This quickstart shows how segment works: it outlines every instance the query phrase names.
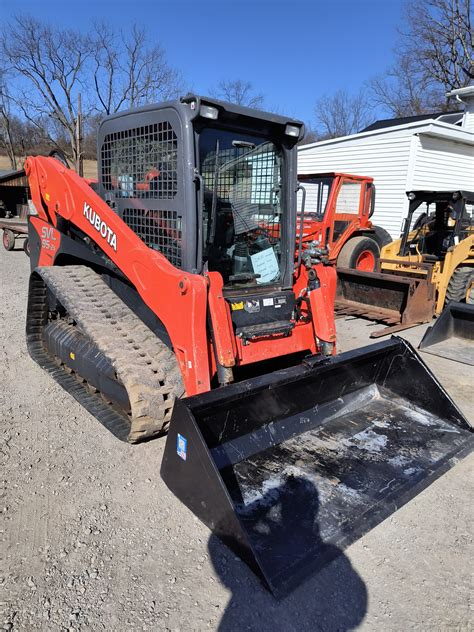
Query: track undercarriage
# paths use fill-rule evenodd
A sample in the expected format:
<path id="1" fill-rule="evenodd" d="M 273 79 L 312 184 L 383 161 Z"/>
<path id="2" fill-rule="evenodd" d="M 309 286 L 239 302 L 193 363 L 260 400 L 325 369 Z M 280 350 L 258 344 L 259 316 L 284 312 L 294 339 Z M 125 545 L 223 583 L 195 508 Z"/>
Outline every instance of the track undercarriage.
<path id="1" fill-rule="evenodd" d="M 34 359 L 46 370 L 117 437 L 133 443 L 165 432 L 169 423 L 175 397 L 183 395 L 184 390 L 175 356 L 116 295 L 94 271 L 84 266 L 38 268 L 31 279 L 27 326 L 28 348 Z"/>

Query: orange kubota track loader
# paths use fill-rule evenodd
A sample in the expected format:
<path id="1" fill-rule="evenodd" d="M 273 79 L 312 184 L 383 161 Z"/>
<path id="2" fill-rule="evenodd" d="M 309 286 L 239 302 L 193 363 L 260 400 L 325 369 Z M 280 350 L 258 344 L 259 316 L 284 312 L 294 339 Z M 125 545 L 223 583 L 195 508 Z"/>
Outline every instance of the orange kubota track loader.
<path id="1" fill-rule="evenodd" d="M 334 298 L 335 268 L 324 263 L 327 252 L 313 244 L 296 247 L 296 145 L 304 133 L 301 122 L 189 94 L 181 100 L 122 113 L 105 119 L 98 133 L 98 185 L 86 183 L 57 158 L 31 157 L 25 163 L 35 211 L 29 218 L 31 265 L 27 326 L 28 348 L 33 358 L 119 438 L 135 442 L 169 430 L 161 470 L 166 485 L 258 574 L 276 595 L 283 594 L 435 479 L 473 445 L 469 425 L 408 343 L 395 339 L 335 357 Z"/>

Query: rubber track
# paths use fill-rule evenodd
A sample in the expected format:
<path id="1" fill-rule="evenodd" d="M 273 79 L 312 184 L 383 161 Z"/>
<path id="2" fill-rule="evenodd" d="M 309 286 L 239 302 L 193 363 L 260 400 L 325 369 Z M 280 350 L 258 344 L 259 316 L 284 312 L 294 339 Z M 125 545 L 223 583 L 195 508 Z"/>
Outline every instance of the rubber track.
<path id="1" fill-rule="evenodd" d="M 111 431 L 116 437 L 133 443 L 166 432 L 171 416 L 174 400 L 184 394 L 182 380 L 175 356 L 122 301 L 93 270 L 85 266 L 66 266 L 62 267 L 39 267 L 33 272 L 30 282 L 27 329 L 28 346 L 31 356 Z M 42 340 L 41 331 L 48 321 L 48 299 L 47 286 L 79 329 L 92 340 L 113 365 L 118 378 L 126 388 L 131 406 L 131 415 L 120 414 L 107 405 L 98 393 L 94 393 L 78 379 L 58 366 L 45 350 Z"/>

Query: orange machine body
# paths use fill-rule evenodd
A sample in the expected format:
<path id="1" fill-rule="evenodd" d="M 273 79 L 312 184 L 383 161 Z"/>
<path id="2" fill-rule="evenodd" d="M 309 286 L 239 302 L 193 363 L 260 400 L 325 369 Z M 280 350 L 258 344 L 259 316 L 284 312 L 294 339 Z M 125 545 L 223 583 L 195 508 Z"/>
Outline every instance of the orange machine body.
<path id="1" fill-rule="evenodd" d="M 319 282 L 317 288 L 308 291 L 307 269 L 302 265 L 295 269 L 293 289 L 296 297 L 305 295 L 300 314 L 296 319 L 290 335 L 277 335 L 263 336 L 246 343 L 236 336 L 232 326 L 229 304 L 224 297 L 222 276 L 217 272 L 194 274 L 177 269 L 159 252 L 148 247 L 91 187 L 89 183 L 53 157 L 29 157 L 25 164 L 33 202 L 37 215 L 30 216 L 30 225 L 37 235 L 38 252 L 32 252 L 32 256 L 39 266 L 61 265 L 61 243 L 64 238 L 62 223 L 76 227 L 111 265 L 115 265 L 134 287 L 145 304 L 158 317 L 165 327 L 179 363 L 187 395 L 202 393 L 211 389 L 211 382 L 216 370 L 216 358 L 223 367 L 243 366 L 297 352 L 319 353 L 321 342 L 332 344 L 335 353 L 334 301 L 336 285 L 335 269 L 321 264 L 314 265 Z M 212 324 L 213 340 L 209 337 L 208 318 Z"/>
<path id="2" fill-rule="evenodd" d="M 329 173 L 299 174 L 298 179 L 306 190 L 306 200 L 303 221 L 303 244 L 313 241 L 318 241 L 321 246 L 327 248 L 329 252 L 328 258 L 331 263 L 335 264 L 343 246 L 354 236 L 365 235 L 372 233 L 373 227 L 369 217 L 373 214 L 374 195 L 373 178 L 369 177 L 333 172 Z M 317 187 L 317 195 L 312 195 L 311 186 Z M 321 183 L 326 183 L 327 190 L 323 192 Z M 298 226 L 301 221 L 301 213 L 298 213 Z"/>

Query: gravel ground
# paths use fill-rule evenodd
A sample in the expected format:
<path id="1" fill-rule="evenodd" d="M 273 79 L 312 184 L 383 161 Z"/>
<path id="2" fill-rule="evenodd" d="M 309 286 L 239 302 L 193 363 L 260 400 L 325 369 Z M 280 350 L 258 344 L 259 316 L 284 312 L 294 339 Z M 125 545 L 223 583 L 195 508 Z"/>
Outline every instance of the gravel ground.
<path id="1" fill-rule="evenodd" d="M 249 571 L 169 492 L 158 475 L 164 439 L 133 447 L 118 442 L 28 357 L 23 337 L 29 264 L 23 252 L 0 252 L 0 358 L 3 382 L 0 395 L 2 476 L 1 525 L 0 630 L 142 630 L 298 631 L 374 630 L 472 630 L 472 531 L 473 511 L 472 478 L 474 457 L 465 459 L 433 485 L 352 546 L 343 555 L 281 602 L 276 602 Z M 471 368 L 430 356 L 425 358 L 467 414 L 474 376 Z M 346 349 L 367 344 L 370 327 L 364 320 L 338 321 L 340 347 Z M 417 344 L 424 327 L 408 331 L 406 337 Z"/>

